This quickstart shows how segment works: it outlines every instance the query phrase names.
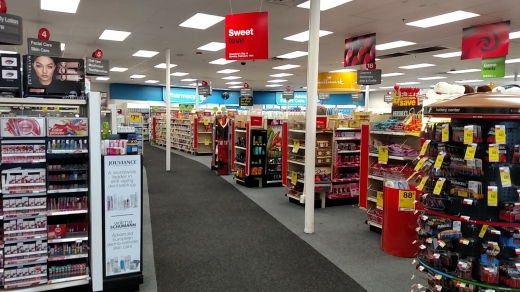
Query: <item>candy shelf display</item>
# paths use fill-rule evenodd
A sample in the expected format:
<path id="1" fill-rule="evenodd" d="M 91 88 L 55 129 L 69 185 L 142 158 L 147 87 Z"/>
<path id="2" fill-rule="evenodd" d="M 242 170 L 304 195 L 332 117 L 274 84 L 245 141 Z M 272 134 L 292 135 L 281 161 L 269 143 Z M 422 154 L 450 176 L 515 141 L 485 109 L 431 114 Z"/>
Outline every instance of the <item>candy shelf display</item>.
<path id="1" fill-rule="evenodd" d="M 235 182 L 246 184 L 246 161 L 248 145 L 248 141 L 246 139 L 246 133 L 247 115 L 236 115 L 233 124 L 233 136 L 232 134 L 233 149 L 231 149 L 232 169 L 235 173 Z"/>
<path id="2" fill-rule="evenodd" d="M 417 257 L 417 269 L 428 274 L 429 291 L 520 291 L 520 203 L 519 199 L 520 185 L 520 115 L 517 110 L 520 96 L 495 93 L 477 93 L 425 106 L 424 117 L 443 118 L 447 121 L 428 124 L 422 134 L 425 141 L 421 153 L 421 158 L 416 165 L 417 175 L 410 179 L 422 193 L 416 207 L 424 211 L 418 220 L 417 237 L 421 245 Z"/>
<path id="3" fill-rule="evenodd" d="M 198 111 L 194 117 L 194 126 L 193 130 L 194 136 L 194 142 L 193 144 L 194 148 L 194 152 L 196 155 L 207 154 L 212 154 L 212 146 L 213 142 L 212 140 L 214 124 L 214 119 L 211 113 L 209 112 Z"/>

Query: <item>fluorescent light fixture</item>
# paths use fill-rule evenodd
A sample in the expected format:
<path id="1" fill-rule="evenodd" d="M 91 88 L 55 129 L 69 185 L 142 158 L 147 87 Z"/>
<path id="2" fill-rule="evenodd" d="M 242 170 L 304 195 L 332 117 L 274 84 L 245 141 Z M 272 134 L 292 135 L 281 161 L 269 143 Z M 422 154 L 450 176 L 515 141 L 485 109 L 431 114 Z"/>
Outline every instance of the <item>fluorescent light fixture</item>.
<path id="1" fill-rule="evenodd" d="M 512 75 L 507 75 L 502 78 L 513 78 L 516 76 Z"/>
<path id="2" fill-rule="evenodd" d="M 380 61 L 382 59 L 376 58 L 375 57 L 375 61 Z"/>
<path id="3" fill-rule="evenodd" d="M 234 89 L 239 88 L 243 88 L 243 86 L 242 86 L 236 85 L 238 86 L 229 86 L 228 88 Z"/>
<path id="4" fill-rule="evenodd" d="M 406 25 L 424 28 L 426 28 L 446 24 L 463 20 L 480 16 L 479 14 L 472 13 L 464 11 L 460 10 L 424 19 L 406 23 Z"/>
<path id="5" fill-rule="evenodd" d="M 265 85 L 265 87 L 280 87 L 284 85 L 281 84 L 267 84 L 269 85 Z"/>
<path id="6" fill-rule="evenodd" d="M 308 55 L 308 52 L 299 51 L 295 51 L 293 52 L 277 56 L 277 58 L 286 59 L 292 59 Z"/>
<path id="7" fill-rule="evenodd" d="M 217 71 L 217 73 L 224 74 L 228 74 L 233 73 L 241 71 L 237 69 L 225 69 L 223 70 Z"/>
<path id="8" fill-rule="evenodd" d="M 140 50 L 133 55 L 135 57 L 141 57 L 150 58 L 158 54 L 159 52 L 154 51 Z"/>
<path id="9" fill-rule="evenodd" d="M 419 80 L 432 80 L 445 79 L 448 77 L 442 76 L 431 76 L 433 77 L 428 77 L 416 78 Z"/>
<path id="10" fill-rule="evenodd" d="M 394 86 L 385 86 L 383 87 L 378 87 L 381 89 L 394 89 Z"/>
<path id="11" fill-rule="evenodd" d="M 179 80 L 182 82 L 192 82 L 197 80 L 198 79 L 187 78 L 185 79 Z"/>
<path id="12" fill-rule="evenodd" d="M 509 37 L 509 39 L 516 39 L 520 38 L 520 31 L 515 31 L 517 32 L 510 32 Z"/>
<path id="13" fill-rule="evenodd" d="M 386 50 L 403 47 L 417 44 L 413 42 L 404 41 L 400 40 L 398 41 L 396 41 L 382 44 L 376 45 L 376 50 Z"/>
<path id="14" fill-rule="evenodd" d="M 211 51 L 218 51 L 224 49 L 226 45 L 225 43 L 217 42 L 211 42 L 207 44 L 198 48 L 198 50 Z"/>
<path id="15" fill-rule="evenodd" d="M 80 2 L 80 0 L 41 0 L 40 3 L 40 9 L 42 10 L 58 12 L 67 13 L 76 13 L 78 7 Z"/>
<path id="16" fill-rule="evenodd" d="M 460 57 L 462 53 L 463 52 L 459 51 L 457 52 L 445 53 L 441 54 L 433 55 L 433 57 L 444 58 Z"/>
<path id="17" fill-rule="evenodd" d="M 97 77 L 96 80 L 105 81 L 109 80 L 111 78 L 107 77 Z"/>
<path id="18" fill-rule="evenodd" d="M 221 79 L 228 80 L 232 80 L 239 79 L 242 77 L 236 76 L 226 76 L 228 77 L 224 77 Z"/>
<path id="19" fill-rule="evenodd" d="M 518 59 L 509 59 L 505 61 L 506 64 L 517 63 L 519 63 L 520 62 L 520 58 L 516 58 Z"/>
<path id="20" fill-rule="evenodd" d="M 99 39 L 103 40 L 118 41 L 123 41 L 131 34 L 130 32 L 122 31 L 111 30 L 105 29 L 104 31 L 99 38 Z"/>
<path id="21" fill-rule="evenodd" d="M 200 83 L 197 85 L 197 83 L 192 83 L 188 85 L 190 86 L 198 86 L 199 84 L 199 86 L 203 84 L 201 83 Z"/>
<path id="22" fill-rule="evenodd" d="M 480 80 L 477 79 L 473 80 L 464 80 L 454 81 L 457 83 L 473 83 L 482 82 L 485 80 Z"/>
<path id="23" fill-rule="evenodd" d="M 279 78 L 280 77 L 285 77 L 294 75 L 295 74 L 287 73 L 280 73 L 276 74 L 268 75 L 271 77 Z"/>
<path id="24" fill-rule="evenodd" d="M 353 1 L 351 0 L 325 0 L 320 2 L 320 9 L 321 11 L 325 11 L 344 4 Z M 307 1 L 298 5 L 296 6 L 302 8 L 310 9 L 310 1 Z"/>
<path id="25" fill-rule="evenodd" d="M 446 73 L 453 74 L 461 74 L 466 73 L 479 72 L 482 70 L 478 69 L 462 69 L 464 70 L 459 70 L 449 71 Z"/>
<path id="26" fill-rule="evenodd" d="M 180 72 L 176 72 L 169 74 L 172 76 L 184 76 L 189 74 L 190 73 Z"/>
<path id="27" fill-rule="evenodd" d="M 303 32 L 286 37 L 283 39 L 286 40 L 300 42 L 305 42 L 309 40 L 309 32 L 308 30 Z M 332 32 L 328 31 L 320 30 L 319 33 L 319 37 L 320 37 L 332 34 Z"/>
<path id="28" fill-rule="evenodd" d="M 159 64 L 153 67 L 155 68 L 166 69 L 166 63 L 162 63 L 160 64 Z M 174 64 L 170 64 L 170 68 L 176 67 L 178 65 Z"/>
<path id="29" fill-rule="evenodd" d="M 356 72 L 356 70 L 354 69 L 338 69 L 340 70 L 329 71 L 330 73 L 343 72 Z"/>
<path id="30" fill-rule="evenodd" d="M 193 16 L 179 25 L 179 26 L 184 27 L 204 30 L 214 25 L 223 20 L 224 20 L 224 17 L 212 15 L 202 13 L 198 13 Z"/>
<path id="31" fill-rule="evenodd" d="M 146 75 L 142 75 L 136 74 L 138 75 L 134 75 L 130 76 L 130 78 L 137 79 L 141 79 L 145 77 L 146 77 Z"/>
<path id="32" fill-rule="evenodd" d="M 242 82 L 236 81 L 231 81 L 233 82 L 228 82 L 224 84 L 231 85 L 242 84 Z"/>
<path id="33" fill-rule="evenodd" d="M 302 66 L 298 65 L 288 64 L 286 65 L 285 65 L 274 67 L 271 69 L 282 70 L 287 70 L 300 67 Z"/>
<path id="34" fill-rule="evenodd" d="M 383 77 L 387 77 L 400 76 L 405 74 L 403 73 L 396 72 L 392 73 L 387 73 L 380 75 Z"/>
<path id="35" fill-rule="evenodd" d="M 148 80 L 144 82 L 147 83 L 151 83 L 156 84 L 154 83 L 158 83 L 161 81 L 155 80 Z"/>
<path id="36" fill-rule="evenodd" d="M 116 67 L 114 67 L 110 69 L 110 71 L 117 72 L 124 72 L 128 70 L 128 68 Z"/>
<path id="37" fill-rule="evenodd" d="M 420 82 L 400 82 L 395 84 L 399 85 L 409 85 L 420 84 Z"/>
<path id="38" fill-rule="evenodd" d="M 17 54 L 17 52 L 13 51 L 6 51 L 0 50 L 0 54 Z"/>
<path id="39" fill-rule="evenodd" d="M 66 44 L 65 43 L 61 43 L 60 48 L 61 46 L 61 51 L 64 51 L 65 49 Z"/>
<path id="40" fill-rule="evenodd" d="M 277 79 L 276 79 L 274 80 L 268 80 L 267 82 L 272 83 L 276 83 L 285 82 L 289 80 Z"/>
<path id="41" fill-rule="evenodd" d="M 233 62 L 236 62 L 236 60 L 227 60 L 223 58 L 222 58 L 209 62 L 211 64 L 221 65 L 225 65 Z"/>
<path id="42" fill-rule="evenodd" d="M 414 69 L 430 67 L 435 66 L 434 64 L 424 63 L 420 63 L 422 64 L 418 64 L 403 66 L 397 68 L 404 69 Z"/>

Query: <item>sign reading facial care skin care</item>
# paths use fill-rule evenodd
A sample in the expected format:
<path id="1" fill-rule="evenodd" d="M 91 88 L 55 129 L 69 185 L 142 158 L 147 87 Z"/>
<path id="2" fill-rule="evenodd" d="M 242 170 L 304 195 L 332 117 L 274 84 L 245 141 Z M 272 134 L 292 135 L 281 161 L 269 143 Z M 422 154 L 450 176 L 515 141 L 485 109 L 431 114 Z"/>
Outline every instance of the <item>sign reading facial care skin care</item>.
<path id="1" fill-rule="evenodd" d="M 30 55 L 49 56 L 61 56 L 61 43 L 59 42 L 53 41 L 49 41 L 41 40 L 33 38 L 28 38 L 27 40 L 28 50 L 28 54 Z"/>
<path id="2" fill-rule="evenodd" d="M 105 257 L 104 261 L 105 269 L 105 275 L 109 277 L 132 273 L 141 272 L 141 265 L 142 257 L 141 253 L 142 239 L 142 204 L 141 200 L 142 196 L 142 167 L 140 155 L 126 155 L 122 156 L 104 156 L 104 183 L 103 187 L 104 201 L 104 229 Z"/>
<path id="3" fill-rule="evenodd" d="M 490 78 L 503 78 L 505 75 L 505 67 L 506 67 L 505 63 L 506 57 L 504 56 L 502 57 L 498 57 L 482 59 L 481 76 L 481 78 L 485 79 Z"/>
<path id="4" fill-rule="evenodd" d="M 251 12 L 253 13 L 234 14 L 226 15 L 225 22 L 225 42 L 226 40 L 225 56 L 226 60 L 255 60 L 268 59 L 268 12 Z"/>

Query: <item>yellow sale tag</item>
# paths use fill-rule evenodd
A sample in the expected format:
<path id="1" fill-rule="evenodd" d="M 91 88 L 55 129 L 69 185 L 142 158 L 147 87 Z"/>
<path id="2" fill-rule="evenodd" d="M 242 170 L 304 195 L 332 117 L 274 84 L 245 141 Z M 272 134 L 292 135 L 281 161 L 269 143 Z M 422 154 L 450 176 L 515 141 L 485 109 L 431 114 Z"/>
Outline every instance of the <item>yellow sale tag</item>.
<path id="1" fill-rule="evenodd" d="M 425 185 L 429 178 L 430 177 L 426 176 L 422 178 L 418 186 L 417 187 L 418 190 L 422 191 Z"/>
<path id="2" fill-rule="evenodd" d="M 445 180 L 445 178 L 440 178 L 436 183 L 434 189 L 433 194 L 440 195 L 442 191 Z"/>
<path id="3" fill-rule="evenodd" d="M 496 125 L 495 128 L 495 139 L 497 144 L 506 144 L 506 135 L 505 126 L 503 125 Z"/>
<path id="4" fill-rule="evenodd" d="M 379 191 L 377 191 L 376 200 L 377 198 L 376 205 L 377 209 L 381 209 L 382 211 L 383 207 L 383 192 Z"/>
<path id="5" fill-rule="evenodd" d="M 205 139 L 204 141 L 204 145 L 206 145 L 206 146 L 210 144 L 210 143 L 209 139 Z"/>
<path id="6" fill-rule="evenodd" d="M 468 197 L 468 193 L 465 191 L 459 190 L 457 193 L 458 196 L 461 197 L 467 198 Z"/>
<path id="7" fill-rule="evenodd" d="M 479 234 L 479 237 L 482 238 L 484 237 L 487 231 L 488 227 L 488 225 L 483 225 Z"/>
<path id="8" fill-rule="evenodd" d="M 42 107 L 42 111 L 45 112 L 49 111 L 48 110 L 48 107 Z"/>
<path id="9" fill-rule="evenodd" d="M 491 144 L 493 145 L 489 145 L 489 161 L 492 162 L 498 162 L 499 160 L 499 146 L 495 144 Z"/>
<path id="10" fill-rule="evenodd" d="M 203 123 L 205 125 L 209 125 L 209 119 L 208 118 L 204 118 Z"/>
<path id="11" fill-rule="evenodd" d="M 300 141 L 296 139 L 294 139 L 293 142 L 293 153 L 297 153 L 300 148 Z"/>
<path id="12" fill-rule="evenodd" d="M 297 176 L 297 172 L 294 172 L 294 170 L 291 174 L 291 182 L 292 184 L 296 184 L 297 182 L 297 178 L 298 180 Z"/>
<path id="13" fill-rule="evenodd" d="M 498 191 L 496 186 L 490 186 L 488 187 L 487 198 L 488 206 L 498 206 Z"/>
<path id="14" fill-rule="evenodd" d="M 54 110 L 56 112 L 60 112 L 60 108 L 59 107 L 55 107 Z"/>
<path id="15" fill-rule="evenodd" d="M 141 114 L 137 113 L 134 113 L 130 114 L 130 123 L 141 123 Z"/>
<path id="16" fill-rule="evenodd" d="M 500 175 L 502 187 L 511 187 L 511 180 L 510 171 L 509 167 L 501 167 L 499 168 L 500 172 Z"/>
<path id="17" fill-rule="evenodd" d="M 386 164 L 388 161 L 388 146 L 379 146 L 378 149 L 378 162 L 381 164 Z"/>
<path id="18" fill-rule="evenodd" d="M 420 155 L 425 155 L 428 148 L 429 144 L 431 141 L 432 140 L 426 140 L 423 144 L 420 151 Z"/>
<path id="19" fill-rule="evenodd" d="M 442 126 L 442 135 L 441 139 L 442 137 L 442 142 L 448 142 L 449 140 L 449 124 L 445 124 L 443 125 Z"/>
<path id="20" fill-rule="evenodd" d="M 410 191 L 400 190 L 399 193 L 399 206 L 398 206 L 400 211 L 413 211 L 415 206 L 415 193 L 414 191 Z"/>
<path id="21" fill-rule="evenodd" d="M 415 167 L 416 172 L 417 171 L 421 171 L 420 170 L 424 165 L 427 159 L 427 157 L 423 157 L 423 158 L 419 160 Z"/>
<path id="22" fill-rule="evenodd" d="M 437 156 L 434 166 L 434 168 L 438 168 L 437 169 L 441 168 L 445 155 L 445 153 L 441 153 Z"/>
<path id="23" fill-rule="evenodd" d="M 464 129 L 464 144 L 468 144 L 473 143 L 473 126 L 465 126 Z"/>
<path id="24" fill-rule="evenodd" d="M 477 146 L 477 144 L 476 144 L 470 143 L 472 144 L 468 144 L 466 150 L 464 159 L 467 160 L 473 160 L 475 157 Z"/>

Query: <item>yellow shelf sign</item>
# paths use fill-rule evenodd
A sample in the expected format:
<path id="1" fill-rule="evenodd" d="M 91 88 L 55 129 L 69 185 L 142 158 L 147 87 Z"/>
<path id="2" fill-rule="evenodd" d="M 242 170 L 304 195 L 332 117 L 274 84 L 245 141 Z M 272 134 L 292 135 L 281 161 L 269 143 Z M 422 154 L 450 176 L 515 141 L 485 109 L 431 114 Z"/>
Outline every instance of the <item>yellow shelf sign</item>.
<path id="1" fill-rule="evenodd" d="M 399 190 L 399 202 L 398 207 L 400 211 L 413 211 L 415 208 L 415 191 L 413 191 Z"/>
<path id="2" fill-rule="evenodd" d="M 388 160 L 388 155 L 389 157 L 388 150 L 388 146 L 379 146 L 378 149 L 378 162 L 381 164 L 387 164 Z"/>
<path id="3" fill-rule="evenodd" d="M 378 209 L 382 210 L 383 208 L 383 192 L 379 191 L 377 191 L 376 198 L 376 205 L 377 209 Z"/>

